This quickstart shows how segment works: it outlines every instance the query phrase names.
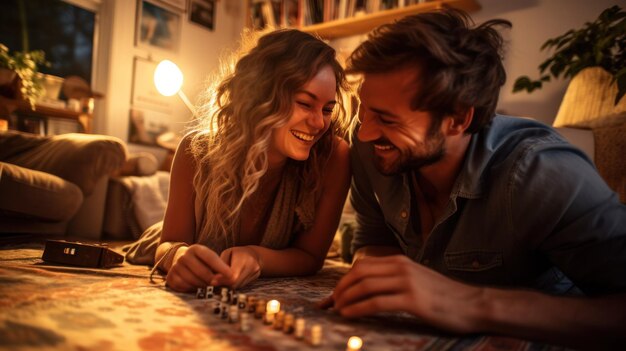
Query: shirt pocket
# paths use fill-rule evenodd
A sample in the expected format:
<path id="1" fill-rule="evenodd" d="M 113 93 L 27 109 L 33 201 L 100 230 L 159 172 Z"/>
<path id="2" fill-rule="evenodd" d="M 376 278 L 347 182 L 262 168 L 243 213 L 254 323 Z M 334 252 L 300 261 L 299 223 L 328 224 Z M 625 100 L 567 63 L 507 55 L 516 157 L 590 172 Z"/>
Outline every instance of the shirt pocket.
<path id="1" fill-rule="evenodd" d="M 489 270 L 493 268 L 502 266 L 503 260 L 503 256 L 502 252 L 486 251 L 467 251 L 461 252 L 445 253 L 444 258 L 445 264 L 448 270 L 472 272 L 479 272 Z"/>

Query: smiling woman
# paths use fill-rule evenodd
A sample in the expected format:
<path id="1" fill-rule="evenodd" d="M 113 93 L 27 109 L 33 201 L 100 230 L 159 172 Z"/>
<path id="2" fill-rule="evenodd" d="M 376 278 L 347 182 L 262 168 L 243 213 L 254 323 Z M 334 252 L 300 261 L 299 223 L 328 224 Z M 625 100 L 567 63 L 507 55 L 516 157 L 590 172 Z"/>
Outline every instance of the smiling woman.
<path id="1" fill-rule="evenodd" d="M 228 72 L 207 89 L 207 101 L 199 110 L 197 122 L 178 147 L 172 168 L 170 195 L 164 221 L 147 230 L 142 239 L 131 247 L 127 257 L 130 262 L 151 264 L 167 273 L 167 283 L 173 289 L 183 291 L 206 285 L 226 285 L 239 288 L 262 276 L 280 276 L 312 274 L 321 268 L 337 227 L 349 185 L 350 175 L 347 144 L 343 139 L 348 120 L 342 101 L 347 91 L 345 76 L 332 48 L 314 36 L 295 30 L 278 30 L 256 38 L 252 32 L 244 39 L 241 52 L 223 66 Z"/>

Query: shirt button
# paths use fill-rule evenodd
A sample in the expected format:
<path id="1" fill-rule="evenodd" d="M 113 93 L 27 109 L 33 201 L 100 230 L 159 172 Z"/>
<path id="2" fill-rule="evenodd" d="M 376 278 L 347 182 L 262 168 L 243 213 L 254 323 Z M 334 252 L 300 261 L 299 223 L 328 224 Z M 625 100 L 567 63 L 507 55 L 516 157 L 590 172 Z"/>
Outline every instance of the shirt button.
<path id="1" fill-rule="evenodd" d="M 407 211 L 406 210 L 402 210 L 400 214 L 400 216 L 404 219 L 406 219 L 408 215 Z"/>
<path id="2" fill-rule="evenodd" d="M 474 268 L 478 268 L 480 267 L 480 263 L 476 260 L 475 259 L 472 263 L 472 267 Z"/>

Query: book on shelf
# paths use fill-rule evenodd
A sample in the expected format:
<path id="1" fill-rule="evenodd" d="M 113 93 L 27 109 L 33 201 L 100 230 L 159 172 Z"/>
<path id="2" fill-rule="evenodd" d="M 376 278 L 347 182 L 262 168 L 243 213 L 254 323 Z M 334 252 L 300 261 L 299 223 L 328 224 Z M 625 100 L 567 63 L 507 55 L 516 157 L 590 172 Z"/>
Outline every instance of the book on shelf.
<path id="1" fill-rule="evenodd" d="M 71 133 L 79 133 L 83 131 L 80 125 L 77 121 L 59 118 L 55 118 L 49 117 L 47 121 L 46 135 L 57 135 Z"/>
<path id="2" fill-rule="evenodd" d="M 252 2 L 250 6 L 250 17 L 251 25 L 252 29 L 256 30 L 260 30 L 266 27 L 266 24 L 263 13 L 263 2 L 257 2 Z"/>
<path id="3" fill-rule="evenodd" d="M 283 11 L 284 17 L 281 23 L 284 23 L 288 27 L 298 27 L 302 26 L 302 13 L 301 2 L 298 0 L 286 0 L 283 5 L 284 7 Z"/>
<path id="4" fill-rule="evenodd" d="M 18 130 L 21 131 L 38 135 L 45 136 L 46 134 L 46 122 L 45 118 L 38 117 L 34 116 L 23 116 L 19 119 Z"/>
<path id="5" fill-rule="evenodd" d="M 277 27 L 292 27 L 299 28 L 317 24 L 375 13 L 433 1 L 435 0 L 250 0 L 251 26 L 256 29 L 261 29 L 268 26 Z"/>

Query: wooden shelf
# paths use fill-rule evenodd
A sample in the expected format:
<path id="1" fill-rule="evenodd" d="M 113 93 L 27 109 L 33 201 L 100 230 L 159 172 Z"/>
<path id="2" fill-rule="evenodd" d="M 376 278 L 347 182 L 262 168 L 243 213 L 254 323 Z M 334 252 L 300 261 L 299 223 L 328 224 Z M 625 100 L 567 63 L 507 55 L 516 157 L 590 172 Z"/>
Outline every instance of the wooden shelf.
<path id="1" fill-rule="evenodd" d="M 364 34 L 381 25 L 406 16 L 418 13 L 431 11 L 445 7 L 457 8 L 469 12 L 478 11 L 481 7 L 477 0 L 437 0 L 404 7 L 376 12 L 355 17 L 331 21 L 312 25 L 300 28 L 303 32 L 315 33 L 321 37 L 327 39 L 332 39 L 360 34 Z"/>
<path id="2" fill-rule="evenodd" d="M 9 114 L 15 112 L 27 115 L 36 116 L 43 118 L 51 117 L 76 121 L 81 127 L 85 133 L 92 133 L 92 121 L 93 117 L 91 114 L 68 109 L 49 106 L 40 104 L 36 104 L 35 109 L 33 111 L 27 101 L 11 99 L 0 96 L 0 115 Z"/>

